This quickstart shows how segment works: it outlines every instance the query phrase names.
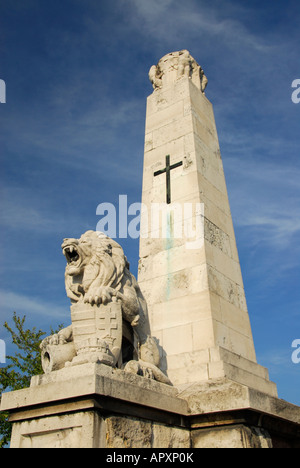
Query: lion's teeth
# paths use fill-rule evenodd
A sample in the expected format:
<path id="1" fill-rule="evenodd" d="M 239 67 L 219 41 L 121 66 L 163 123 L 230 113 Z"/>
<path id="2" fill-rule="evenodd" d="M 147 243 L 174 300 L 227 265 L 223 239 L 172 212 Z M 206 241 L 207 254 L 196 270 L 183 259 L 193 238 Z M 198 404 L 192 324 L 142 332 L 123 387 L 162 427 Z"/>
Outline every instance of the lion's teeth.
<path id="1" fill-rule="evenodd" d="M 71 254 L 73 252 L 74 248 L 73 246 L 70 246 L 69 250 Z"/>

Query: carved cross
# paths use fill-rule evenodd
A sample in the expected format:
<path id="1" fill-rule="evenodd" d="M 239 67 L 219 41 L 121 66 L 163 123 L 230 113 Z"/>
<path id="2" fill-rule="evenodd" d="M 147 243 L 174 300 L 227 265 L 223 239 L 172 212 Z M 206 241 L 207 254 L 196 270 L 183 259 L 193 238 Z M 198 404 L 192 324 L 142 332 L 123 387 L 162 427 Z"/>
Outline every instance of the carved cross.
<path id="1" fill-rule="evenodd" d="M 109 314 L 102 312 L 98 317 L 100 321 L 100 323 L 98 327 L 99 330 L 103 330 L 110 337 L 113 329 L 118 329 L 118 324 L 116 323 L 111 323 L 112 318 L 113 319 L 116 319 L 116 313 L 114 312 L 112 312 Z"/>
<path id="2" fill-rule="evenodd" d="M 166 173 L 166 203 L 169 204 L 171 203 L 171 184 L 170 171 L 182 165 L 183 163 L 182 161 L 172 165 L 170 165 L 170 155 L 166 155 L 166 166 L 165 168 L 155 172 L 153 176 L 157 176 L 161 174 Z"/>

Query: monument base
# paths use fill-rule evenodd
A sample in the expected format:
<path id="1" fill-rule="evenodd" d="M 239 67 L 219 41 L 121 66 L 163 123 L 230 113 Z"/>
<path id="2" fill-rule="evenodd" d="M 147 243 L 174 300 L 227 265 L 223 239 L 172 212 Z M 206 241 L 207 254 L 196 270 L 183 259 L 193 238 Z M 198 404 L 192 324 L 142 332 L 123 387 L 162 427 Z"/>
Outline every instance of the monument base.
<path id="1" fill-rule="evenodd" d="M 62 369 L 46 374 L 32 377 L 30 388 L 2 394 L 1 410 L 9 412 L 13 426 L 11 442 L 11 448 L 76 448 L 144 448 L 168 446 L 172 440 L 175 447 L 189 447 L 190 434 L 183 421 L 184 416 L 188 414 L 187 402 L 177 397 L 178 392 L 174 387 L 101 364 L 89 363 Z"/>
<path id="2" fill-rule="evenodd" d="M 284 401 L 241 384 L 225 379 L 212 380 L 205 383 L 192 384 L 179 393 L 177 389 L 164 384 L 100 364 L 89 363 L 59 370 L 47 375 L 33 376 L 30 388 L 2 394 L 1 410 L 9 412 L 13 425 L 11 448 L 169 448 L 179 449 L 202 448 L 243 448 L 300 447 L 300 408 Z"/>
<path id="3" fill-rule="evenodd" d="M 170 379 L 177 388 L 183 389 L 197 382 L 204 382 L 213 380 L 226 379 L 232 380 L 243 385 L 245 385 L 274 397 L 278 396 L 276 383 L 269 381 L 269 374 L 267 369 L 256 362 L 251 361 L 220 346 L 213 347 L 189 353 L 182 353 L 179 355 L 170 356 L 169 360 L 172 365 L 172 369 L 168 370 L 168 375 Z"/>
<path id="4" fill-rule="evenodd" d="M 300 448 L 300 407 L 268 394 L 225 378 L 190 385 L 177 396 L 183 399 L 188 403 L 190 416 L 191 446 L 197 448 Z"/>

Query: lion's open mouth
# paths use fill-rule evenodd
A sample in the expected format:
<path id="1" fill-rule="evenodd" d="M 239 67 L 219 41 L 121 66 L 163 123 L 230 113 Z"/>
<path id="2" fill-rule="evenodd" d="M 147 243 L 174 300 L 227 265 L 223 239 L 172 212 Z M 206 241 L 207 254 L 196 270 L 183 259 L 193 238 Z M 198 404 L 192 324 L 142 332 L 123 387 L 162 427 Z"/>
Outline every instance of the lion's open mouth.
<path id="1" fill-rule="evenodd" d="M 78 252 L 74 246 L 70 245 L 70 246 L 64 248 L 63 251 L 64 254 L 69 264 L 76 263 L 79 259 L 80 257 Z"/>

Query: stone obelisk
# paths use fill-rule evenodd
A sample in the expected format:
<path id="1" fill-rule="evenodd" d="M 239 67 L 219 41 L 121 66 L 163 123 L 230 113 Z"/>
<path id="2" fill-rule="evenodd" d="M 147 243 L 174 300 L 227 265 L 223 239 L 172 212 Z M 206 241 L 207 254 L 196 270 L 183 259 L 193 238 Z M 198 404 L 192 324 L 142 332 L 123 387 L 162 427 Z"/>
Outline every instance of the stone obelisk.
<path id="1" fill-rule="evenodd" d="M 267 370 L 257 364 L 231 214 L 212 105 L 204 93 L 207 81 L 202 69 L 186 50 L 165 55 L 156 66 L 151 67 L 149 74 L 154 90 L 147 101 L 142 203 L 143 211 L 141 224 L 140 259 L 138 281 L 148 304 L 152 333 L 159 341 L 164 357 L 165 370 L 174 385 L 178 386 L 226 377 L 276 396 L 276 386 L 269 381 Z M 202 229 L 196 229 L 197 221 L 201 224 Z M 189 236 L 188 232 L 194 233 L 196 237 Z"/>

